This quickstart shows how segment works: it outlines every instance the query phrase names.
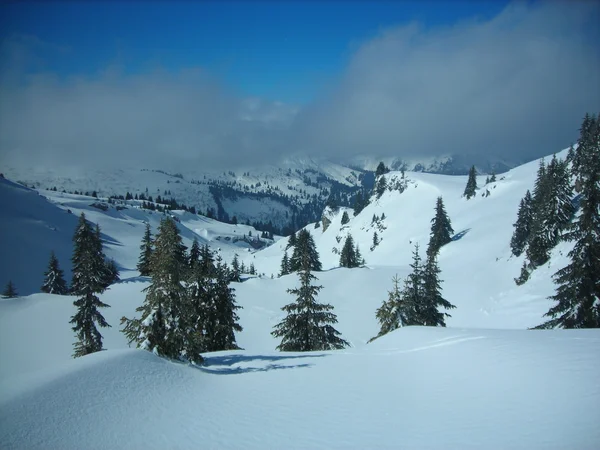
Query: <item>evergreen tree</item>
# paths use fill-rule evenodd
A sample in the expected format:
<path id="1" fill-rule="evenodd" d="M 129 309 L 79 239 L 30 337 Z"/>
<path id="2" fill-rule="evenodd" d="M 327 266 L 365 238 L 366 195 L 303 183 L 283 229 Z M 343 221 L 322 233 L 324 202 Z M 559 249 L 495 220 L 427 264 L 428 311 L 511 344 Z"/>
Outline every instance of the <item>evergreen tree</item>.
<path id="1" fill-rule="evenodd" d="M 532 217 L 529 242 L 526 251 L 526 255 L 531 264 L 534 268 L 544 264 L 549 258 L 549 252 L 552 246 L 550 236 L 545 227 L 549 210 L 548 206 L 551 193 L 550 180 L 547 174 L 547 169 L 542 158 L 539 166 L 532 199 Z"/>
<path id="2" fill-rule="evenodd" d="M 41 292 L 60 295 L 64 295 L 68 294 L 68 288 L 64 277 L 64 273 L 62 269 L 60 269 L 58 260 L 54 252 L 52 250 L 47 270 L 44 274 L 44 282 L 41 288 Z"/>
<path id="3" fill-rule="evenodd" d="M 402 301 L 404 302 L 406 314 L 406 325 L 424 325 L 423 313 L 425 309 L 424 271 L 421 258 L 419 252 L 419 245 L 417 243 L 413 252 L 413 261 L 409 266 L 413 271 L 407 276 L 402 293 Z"/>
<path id="4" fill-rule="evenodd" d="M 355 250 L 356 259 L 357 263 L 357 267 L 364 266 L 365 264 L 365 260 L 362 255 L 359 247 L 357 243 Z"/>
<path id="5" fill-rule="evenodd" d="M 150 225 L 149 223 L 146 223 L 145 231 L 140 248 L 141 251 L 137 268 L 139 271 L 141 276 L 147 276 L 151 275 L 150 264 L 153 248 L 152 249 L 153 244 Z"/>
<path id="6" fill-rule="evenodd" d="M 420 321 L 422 325 L 429 326 L 438 326 L 445 327 L 445 317 L 452 317 L 447 313 L 440 312 L 439 308 L 452 309 L 456 307 L 442 297 L 441 290 L 441 282 L 439 275 L 441 271 L 437 263 L 437 254 L 433 253 L 428 256 L 426 264 L 423 271 L 423 303 L 419 309 L 420 315 Z"/>
<path id="7" fill-rule="evenodd" d="M 279 276 L 283 276 L 288 274 L 291 273 L 290 263 L 288 255 L 287 250 L 286 250 L 282 259 Z"/>
<path id="8" fill-rule="evenodd" d="M 190 249 L 189 260 L 189 269 L 192 270 L 198 264 L 200 260 L 200 256 L 201 252 L 199 243 L 196 237 L 195 236 L 192 245 Z"/>
<path id="9" fill-rule="evenodd" d="M 16 288 L 13 283 L 12 280 L 9 280 L 2 294 L 5 298 L 14 298 L 18 297 L 18 292 L 17 294 Z"/>
<path id="10" fill-rule="evenodd" d="M 73 237 L 74 247 L 72 260 L 73 264 L 73 279 L 71 292 L 79 298 L 73 302 L 78 311 L 71 318 L 70 323 L 74 325 L 72 328 L 78 339 L 74 346 L 74 352 L 73 357 L 79 357 L 102 350 L 102 336 L 96 327 L 96 323 L 101 327 L 110 327 L 98 309 L 110 306 L 100 301 L 97 295 L 104 291 L 107 274 L 105 258 L 103 253 L 99 227 L 94 231 L 82 212 Z"/>
<path id="11" fill-rule="evenodd" d="M 344 225 L 348 223 L 349 221 L 349 217 L 347 211 L 344 211 L 342 215 L 341 221 L 341 225 Z"/>
<path id="12" fill-rule="evenodd" d="M 380 241 L 378 235 L 376 231 L 374 231 L 372 245 L 370 249 L 372 251 L 379 245 Z"/>
<path id="13" fill-rule="evenodd" d="M 217 261 L 213 289 L 216 317 L 214 333 L 210 338 L 210 344 L 209 351 L 214 351 L 235 350 L 240 349 L 236 342 L 235 333 L 243 330 L 239 323 L 239 317 L 236 312 L 240 307 L 235 300 L 235 290 L 229 286 L 227 269 L 218 256 Z"/>
<path id="14" fill-rule="evenodd" d="M 300 280 L 300 287 L 295 289 L 288 289 L 288 293 L 297 296 L 297 300 L 281 308 L 288 314 L 280 323 L 275 326 L 271 334 L 276 337 L 283 339 L 277 349 L 281 351 L 317 351 L 337 349 L 342 349 L 350 344 L 340 337 L 340 333 L 331 325 L 337 323 L 337 316 L 332 312 L 333 306 L 326 304 L 318 304 L 316 298 L 323 286 L 315 286 L 310 283 L 317 279 L 311 272 L 312 261 L 308 252 L 304 252 L 301 259 L 299 276 Z"/>
<path id="15" fill-rule="evenodd" d="M 120 281 L 120 273 L 117 265 L 113 258 L 105 261 L 105 272 L 104 287 L 106 288 L 111 285 Z"/>
<path id="16" fill-rule="evenodd" d="M 571 165 L 571 172 L 575 179 L 575 189 L 577 193 L 582 191 L 584 179 L 589 175 L 589 168 L 597 164 L 598 160 L 594 160 L 598 137 L 597 135 L 600 118 L 586 113 L 580 129 L 580 135 L 577 142 L 577 148 L 570 151 L 569 158 Z"/>
<path id="17" fill-rule="evenodd" d="M 381 197 L 387 188 L 387 180 L 385 176 L 386 175 L 381 175 L 377 180 L 375 188 L 375 191 L 378 199 Z"/>
<path id="18" fill-rule="evenodd" d="M 366 207 L 364 197 L 362 191 L 360 191 L 356 194 L 354 202 L 354 216 L 356 216 L 364 209 L 365 205 Z"/>
<path id="19" fill-rule="evenodd" d="M 358 267 L 358 263 L 352 235 L 348 234 L 346 238 L 345 242 L 340 255 L 340 262 L 339 260 L 340 267 L 344 267 L 351 268 Z"/>
<path id="20" fill-rule="evenodd" d="M 235 282 L 241 282 L 241 271 L 238 256 L 236 253 L 232 261 L 232 265 L 231 276 L 230 281 Z"/>
<path id="21" fill-rule="evenodd" d="M 142 314 L 139 319 L 130 319 L 123 317 L 120 323 L 125 325 L 123 331 L 130 343 L 135 342 L 138 347 L 154 352 L 159 355 L 175 359 L 180 359 L 191 356 L 185 352 L 184 343 L 185 332 L 180 327 L 184 320 L 185 291 L 182 282 L 186 272 L 186 260 L 181 237 L 175 221 L 169 217 L 164 217 L 161 221 L 154 243 L 155 247 L 151 260 L 152 283 L 143 291 L 147 293 L 144 303 L 135 310 Z"/>
<path id="22" fill-rule="evenodd" d="M 600 328 L 600 160 L 600 128 L 596 120 L 595 127 L 590 130 L 585 129 L 589 124 L 583 123 L 580 140 L 583 145 L 578 146 L 577 152 L 585 152 L 575 156 L 576 160 L 587 162 L 576 169 L 581 193 L 581 213 L 576 219 L 565 236 L 565 239 L 576 242 L 569 254 L 570 264 L 556 272 L 553 279 L 558 286 L 555 295 L 551 297 L 557 303 L 545 315 L 549 320 L 537 328 Z"/>
<path id="23" fill-rule="evenodd" d="M 516 221 L 513 225 L 514 229 L 510 244 L 512 252 L 517 257 L 522 254 L 530 238 L 532 222 L 532 198 L 528 189 L 520 203 Z"/>
<path id="24" fill-rule="evenodd" d="M 494 171 L 493 170 L 490 178 L 490 183 L 496 182 L 497 181 L 496 179 L 496 175 Z"/>
<path id="25" fill-rule="evenodd" d="M 289 248 L 293 248 L 296 246 L 297 238 L 296 234 L 295 232 L 290 235 L 286 248 L 287 251 Z"/>
<path id="26" fill-rule="evenodd" d="M 380 162 L 377 167 L 376 169 L 375 176 L 378 177 L 385 174 L 389 172 L 389 170 L 385 165 L 383 162 Z"/>
<path id="27" fill-rule="evenodd" d="M 467 184 L 464 192 L 463 196 L 467 198 L 467 200 L 476 195 L 477 185 L 476 171 L 475 166 L 472 166 L 469 172 Z"/>
<path id="28" fill-rule="evenodd" d="M 310 271 L 321 271 L 322 267 L 314 241 L 310 232 L 305 229 L 301 229 L 298 233 L 296 244 L 290 261 L 290 268 L 293 273 L 301 270 L 301 265 L 303 260 L 306 259 L 310 262 Z"/>
<path id="29" fill-rule="evenodd" d="M 573 194 L 567 162 L 560 160 L 554 155 L 548 167 L 547 178 L 548 176 L 548 197 L 545 203 L 544 225 L 544 230 L 548 237 L 549 246 L 554 247 L 559 242 L 562 232 L 569 224 L 574 213 L 574 208 L 572 204 L 572 198 Z"/>
<path id="30" fill-rule="evenodd" d="M 445 210 L 442 198 L 441 196 L 437 198 L 436 207 L 436 213 L 434 217 L 431 221 L 432 227 L 431 225 L 430 239 L 427 251 L 428 255 L 437 255 L 441 247 L 451 242 L 451 236 L 453 235 L 454 231 L 451 225 L 451 222 Z"/>
<path id="31" fill-rule="evenodd" d="M 249 274 L 254 275 L 256 275 L 256 271 L 255 267 L 253 263 L 251 263 L 250 266 L 249 270 Z"/>
<path id="32" fill-rule="evenodd" d="M 392 278 L 393 284 L 392 291 L 388 291 L 388 299 L 376 310 L 376 317 L 380 325 L 380 330 L 377 336 L 371 339 L 370 342 L 398 328 L 408 325 L 409 317 L 413 315 L 412 309 L 412 305 L 404 302 L 402 292 L 399 287 L 399 279 L 397 275 Z"/>

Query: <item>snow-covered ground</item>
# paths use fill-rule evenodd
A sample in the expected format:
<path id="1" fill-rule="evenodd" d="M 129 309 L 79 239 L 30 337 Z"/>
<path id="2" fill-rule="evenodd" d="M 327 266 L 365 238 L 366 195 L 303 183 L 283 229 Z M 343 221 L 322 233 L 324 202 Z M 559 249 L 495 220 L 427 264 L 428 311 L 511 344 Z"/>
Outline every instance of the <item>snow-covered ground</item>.
<path id="1" fill-rule="evenodd" d="M 187 213 L 177 214 L 186 246 L 194 236 L 219 250 L 227 262 L 237 252 L 246 264 L 252 262 L 265 277 L 234 284 L 243 331 L 236 336 L 242 351 L 209 353 L 204 368 L 169 362 L 143 351 L 128 349 L 126 339 L 119 331 L 119 318 L 134 315 L 148 281 L 135 271 L 145 220 L 155 229 L 161 214 L 134 209 L 101 211 L 89 206 L 91 199 L 44 191 L 54 205 L 35 193 L 4 181 L 0 183 L 2 234 L 2 279 L 9 273 L 24 294 L 37 291 L 50 248 L 60 243 L 66 253 L 75 218 L 83 210 L 91 221 L 99 223 L 105 235 L 107 253 L 122 267 L 121 282 L 110 287 L 101 298 L 112 307 L 102 311 L 112 328 L 102 330 L 106 352 L 71 360 L 73 337 L 68 321 L 74 310 L 72 297 L 36 294 L 0 302 L 0 448 L 440 448 L 465 449 L 551 448 L 600 449 L 600 389 L 599 330 L 529 331 L 525 329 L 540 323 L 551 302 L 545 298 L 555 290 L 550 275 L 567 262 L 568 243 L 555 248 L 550 262 L 536 271 L 525 285 L 517 287 L 512 279 L 518 275 L 523 259 L 510 257 L 509 243 L 520 197 L 534 185 L 537 161 L 510 171 L 488 187 L 489 197 L 461 198 L 467 178 L 409 173 L 411 183 L 405 193 L 387 192 L 342 228 L 340 212 L 332 215 L 329 229 L 307 227 L 315 237 L 325 271 L 317 274 L 321 300 L 333 304 L 339 321 L 337 328 L 353 346 L 341 351 L 300 354 L 276 352 L 277 341 L 269 333 L 284 316 L 280 308 L 293 299 L 285 290 L 297 285 L 296 274 L 277 278 L 286 238 L 257 253 L 232 239 L 257 230 L 240 225 L 226 225 Z M 393 275 L 406 276 L 414 243 L 425 250 L 437 195 L 442 196 L 458 238 L 440 250 L 444 297 L 457 306 L 445 328 L 406 327 L 369 344 L 365 343 L 379 331 L 374 312 L 386 297 Z M 337 268 L 339 250 L 347 233 L 351 231 L 367 262 L 367 267 L 354 269 Z M 384 215 L 381 244 L 371 252 L 373 214 Z M 41 267 L 16 264 L 22 247 L 41 261 Z M 39 230 L 57 228 L 47 237 Z M 33 243 L 44 242 L 41 250 Z"/>

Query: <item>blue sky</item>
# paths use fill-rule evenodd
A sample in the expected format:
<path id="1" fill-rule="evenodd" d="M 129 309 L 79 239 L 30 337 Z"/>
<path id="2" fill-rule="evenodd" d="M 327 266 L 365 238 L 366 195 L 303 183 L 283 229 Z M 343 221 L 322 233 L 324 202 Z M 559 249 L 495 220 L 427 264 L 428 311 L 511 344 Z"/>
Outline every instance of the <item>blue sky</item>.
<path id="1" fill-rule="evenodd" d="M 114 0 L 98 3 L 71 0 L 66 2 L 1 3 L 0 11 L 0 164 L 6 159 L 53 164 L 61 162 L 110 163 L 115 160 L 136 164 L 142 159 L 154 168 L 169 164 L 250 168 L 293 154 L 345 160 L 354 156 L 420 158 L 453 154 L 481 156 L 518 163 L 562 150 L 576 140 L 582 117 L 600 106 L 600 2 L 587 0 L 555 1 L 456 1 L 426 0 L 419 2 L 251 2 L 230 3 L 138 1 L 130 4 Z"/>
<path id="2" fill-rule="evenodd" d="M 507 4 L 502 1 L 392 1 L 373 3 L 365 1 L 244 2 L 122 2 L 118 1 L 98 2 L 48 2 L 4 4 L 0 28 L 3 38 L 15 34 L 33 35 L 42 40 L 69 49 L 45 59 L 45 69 L 64 75 L 89 75 L 102 70 L 108 65 L 117 65 L 128 74 L 159 68 L 174 71 L 190 67 L 203 67 L 242 94 L 293 103 L 304 103 L 315 98 L 323 87 L 339 76 L 356 47 L 377 34 L 380 30 L 416 20 L 426 27 L 438 27 L 476 18 L 488 19 L 499 13 Z"/>

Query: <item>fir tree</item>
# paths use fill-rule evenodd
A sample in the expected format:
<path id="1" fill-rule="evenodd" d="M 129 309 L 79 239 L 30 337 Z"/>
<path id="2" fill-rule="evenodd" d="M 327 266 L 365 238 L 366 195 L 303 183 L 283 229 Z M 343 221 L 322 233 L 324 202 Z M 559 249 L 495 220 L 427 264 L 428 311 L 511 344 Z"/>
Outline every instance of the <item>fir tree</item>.
<path id="1" fill-rule="evenodd" d="M 290 249 L 288 248 L 293 248 L 296 246 L 297 238 L 296 234 L 295 232 L 291 234 L 288 240 L 287 247 L 286 245 L 286 250 Z"/>
<path id="2" fill-rule="evenodd" d="M 376 317 L 380 325 L 380 330 L 378 334 L 368 342 L 370 342 L 398 328 L 408 325 L 409 317 L 413 315 L 410 304 L 404 302 L 402 292 L 399 287 L 400 278 L 396 275 L 392 278 L 393 284 L 392 291 L 388 291 L 388 299 L 376 310 Z"/>
<path id="3" fill-rule="evenodd" d="M 497 181 L 496 179 L 496 175 L 494 171 L 493 170 L 490 178 L 490 183 L 493 183 Z"/>
<path id="4" fill-rule="evenodd" d="M 312 263 L 308 252 L 304 252 L 301 259 L 299 276 L 300 280 L 300 287 L 295 289 L 288 289 L 288 293 L 297 296 L 297 300 L 281 308 L 288 314 L 280 323 L 275 326 L 271 334 L 276 337 L 283 339 L 277 349 L 281 351 L 317 351 L 337 349 L 342 349 L 350 344 L 340 337 L 340 333 L 331 325 L 337 323 L 337 316 L 332 312 L 333 306 L 326 304 L 318 304 L 316 298 L 323 286 L 315 286 L 310 283 L 317 279 L 311 272 Z"/>
<path id="5" fill-rule="evenodd" d="M 52 250 L 47 270 L 44 274 L 44 282 L 41 288 L 41 292 L 59 295 L 64 295 L 68 294 L 68 288 L 64 277 L 64 273 L 62 269 L 60 269 L 58 260 L 54 252 Z"/>
<path id="6" fill-rule="evenodd" d="M 74 352 L 73 357 L 79 357 L 102 350 L 102 336 L 96 327 L 96 323 L 101 327 L 110 327 L 98 309 L 110 306 L 100 301 L 97 295 L 102 293 L 105 289 L 106 275 L 107 270 L 100 237 L 100 231 L 97 225 L 95 233 L 82 212 L 73 237 L 74 247 L 72 260 L 73 264 L 73 279 L 71 292 L 79 298 L 73 302 L 78 311 L 71 318 L 70 323 L 74 325 L 72 328 L 78 339 L 74 346 Z"/>
<path id="7" fill-rule="evenodd" d="M 153 244 L 150 225 L 149 223 L 146 223 L 145 231 L 140 248 L 141 251 L 137 268 L 139 271 L 141 276 L 147 276 L 151 275 L 150 264 L 153 248 L 152 249 Z"/>
<path id="8" fill-rule="evenodd" d="M 238 256 L 236 253 L 232 261 L 232 265 L 231 276 L 230 281 L 235 282 L 240 282 L 241 280 L 241 271 Z"/>
<path id="9" fill-rule="evenodd" d="M 239 323 L 239 317 L 236 311 L 241 308 L 235 301 L 235 290 L 229 286 L 228 279 L 227 269 L 218 256 L 213 287 L 214 304 L 215 302 L 216 321 L 214 329 L 214 333 L 210 338 L 210 344 L 209 351 L 214 351 L 235 350 L 240 349 L 236 342 L 235 333 L 243 330 Z"/>
<path id="10" fill-rule="evenodd" d="M 380 162 L 377 167 L 376 169 L 375 176 L 377 177 L 385 174 L 389 172 L 389 170 L 385 165 L 383 162 Z"/>
<path id="11" fill-rule="evenodd" d="M 135 342 L 138 347 L 154 352 L 159 355 L 175 359 L 180 359 L 187 356 L 184 347 L 184 333 L 180 326 L 184 320 L 184 312 L 182 308 L 185 304 L 185 293 L 182 282 L 186 272 L 186 263 L 184 250 L 181 238 L 175 221 L 169 217 L 165 217 L 161 221 L 154 243 L 155 247 L 151 260 L 152 283 L 143 291 L 147 293 L 144 303 L 135 310 L 141 314 L 140 319 L 130 319 L 123 317 L 120 323 L 125 325 L 123 331 L 131 343 Z"/>
<path id="12" fill-rule="evenodd" d="M 600 133 L 600 128 L 596 120 L 595 127 L 589 130 L 583 128 L 590 124 L 583 124 L 580 138 L 582 145 L 578 147 L 577 152 L 585 152 L 575 156 L 576 160 L 588 162 L 576 168 L 581 195 L 581 213 L 574 222 L 564 239 L 576 242 L 569 254 L 570 264 L 556 272 L 553 279 L 558 286 L 555 295 L 550 298 L 557 303 L 545 315 L 549 320 L 537 328 L 600 328 Z"/>
<path id="13" fill-rule="evenodd" d="M 310 262 L 310 271 L 321 271 L 322 267 L 314 241 L 310 232 L 305 229 L 298 231 L 297 241 L 290 261 L 290 268 L 292 272 L 300 271 L 302 262 L 306 259 Z"/>
<path id="14" fill-rule="evenodd" d="M 440 312 L 440 308 L 449 309 L 453 309 L 456 307 L 442 297 L 441 290 L 441 282 L 439 275 L 441 271 L 437 263 L 437 254 L 433 253 L 428 256 L 426 264 L 423 271 L 423 303 L 419 308 L 421 324 L 427 326 L 438 326 L 445 327 L 445 317 L 451 317 L 449 313 Z"/>
<path id="15" fill-rule="evenodd" d="M 340 255 L 340 262 L 339 260 L 340 267 L 344 267 L 351 268 L 358 267 L 358 263 L 352 235 L 348 234 L 346 238 L 345 242 Z"/>
<path id="16" fill-rule="evenodd" d="M 544 264 L 549 258 L 549 252 L 552 246 L 549 234 L 545 228 L 545 224 L 549 213 L 548 205 L 548 201 L 551 194 L 550 189 L 550 180 L 547 174 L 547 169 L 542 158 L 539 166 L 532 199 L 532 217 L 529 242 L 526 251 L 526 255 L 531 264 L 534 268 Z"/>
<path id="17" fill-rule="evenodd" d="M 434 217 L 431 221 L 431 226 L 430 239 L 427 253 L 433 255 L 438 253 L 441 247 L 452 241 L 451 237 L 454 231 L 451 225 L 451 222 L 445 210 L 442 198 L 441 196 L 437 198 L 436 207 L 436 213 Z"/>
<path id="18" fill-rule="evenodd" d="M 17 294 L 16 288 L 13 283 L 12 280 L 9 280 L 2 294 L 5 298 L 14 298 L 18 297 L 18 292 Z"/>
<path id="19" fill-rule="evenodd" d="M 424 325 L 423 311 L 425 310 L 424 270 L 422 265 L 422 261 L 419 252 L 419 245 L 417 243 L 413 252 L 413 261 L 409 266 L 413 271 L 407 276 L 402 293 L 402 301 L 404 302 L 406 313 L 406 325 Z"/>
<path id="20" fill-rule="evenodd" d="M 365 264 L 365 260 L 362 255 L 359 247 L 357 243 L 355 250 L 356 259 L 357 263 L 357 267 L 366 265 Z"/>
<path id="21" fill-rule="evenodd" d="M 370 249 L 372 251 L 379 245 L 380 241 L 380 240 L 376 231 L 374 231 L 372 243 L 372 245 Z"/>
<path id="22" fill-rule="evenodd" d="M 290 263 L 288 255 L 287 250 L 286 250 L 282 259 L 279 276 L 283 276 L 288 274 L 291 273 Z"/>
<path id="23" fill-rule="evenodd" d="M 349 221 L 349 217 L 347 211 L 344 211 L 342 215 L 341 221 L 341 225 L 344 225 L 348 223 Z"/>
<path id="24" fill-rule="evenodd" d="M 387 180 L 385 176 L 386 175 L 381 175 L 377 180 L 375 188 L 375 191 L 378 199 L 381 197 L 387 188 Z"/>
<path id="25" fill-rule="evenodd" d="M 111 285 L 120 281 L 120 273 L 117 265 L 113 258 L 105 261 L 105 270 L 104 287 L 106 288 Z"/>
<path id="26" fill-rule="evenodd" d="M 250 266 L 249 270 L 249 274 L 254 275 L 256 275 L 256 269 L 253 263 L 251 263 Z"/>
<path id="27" fill-rule="evenodd" d="M 200 254 L 201 252 L 199 243 L 196 237 L 195 236 L 192 245 L 190 249 L 189 260 L 188 265 L 189 263 L 189 269 L 192 270 L 199 263 L 200 259 Z"/>
<path id="28" fill-rule="evenodd" d="M 532 198 L 529 189 L 520 203 L 517 215 L 517 221 L 513 224 L 514 230 L 510 244 L 512 252 L 517 257 L 521 255 L 524 251 L 531 234 L 532 218 Z"/>
<path id="29" fill-rule="evenodd" d="M 467 200 L 476 195 L 477 186 L 476 171 L 475 166 L 472 166 L 469 172 L 467 184 L 464 191 L 463 196 L 467 198 Z"/>
<path id="30" fill-rule="evenodd" d="M 554 155 L 548 167 L 547 178 L 548 176 L 548 195 L 544 206 L 545 208 L 544 221 L 543 225 L 550 247 L 554 247 L 559 242 L 562 232 L 569 224 L 574 213 L 574 208 L 572 204 L 572 195 L 573 195 L 568 167 L 566 161 L 561 161 Z"/>
<path id="31" fill-rule="evenodd" d="M 356 216 L 363 210 L 365 206 L 365 202 L 364 197 L 362 191 L 360 191 L 356 194 L 354 202 L 354 216 Z"/>

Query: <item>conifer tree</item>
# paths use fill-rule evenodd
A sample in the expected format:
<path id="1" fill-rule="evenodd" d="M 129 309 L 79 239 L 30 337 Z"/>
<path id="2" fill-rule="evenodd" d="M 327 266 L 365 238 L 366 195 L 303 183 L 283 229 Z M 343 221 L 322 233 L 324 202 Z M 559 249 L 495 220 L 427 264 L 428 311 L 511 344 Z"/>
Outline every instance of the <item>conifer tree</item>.
<path id="1" fill-rule="evenodd" d="M 372 245 L 370 249 L 372 251 L 379 245 L 380 241 L 380 240 L 376 231 L 374 231 Z"/>
<path id="2" fill-rule="evenodd" d="M 389 170 L 381 160 L 376 169 L 375 176 L 377 177 L 389 172 Z"/>
<path id="3" fill-rule="evenodd" d="M 490 183 L 493 183 L 497 181 L 496 179 L 496 175 L 494 171 L 493 170 L 490 178 Z"/>
<path id="4" fill-rule="evenodd" d="M 164 217 L 161 221 L 154 243 L 155 247 L 151 260 L 152 283 L 144 290 L 146 294 L 145 302 L 135 310 L 142 315 L 139 319 L 130 319 L 123 317 L 120 323 L 125 325 L 123 331 L 131 343 L 135 342 L 138 348 L 142 348 L 168 358 L 179 359 L 188 356 L 184 350 L 184 334 L 180 326 L 184 318 L 183 306 L 185 305 L 185 293 L 182 282 L 186 272 L 186 260 L 181 237 L 175 221 L 169 217 Z"/>
<path id="5" fill-rule="evenodd" d="M 62 269 L 60 269 L 58 260 L 53 250 L 51 253 L 47 271 L 44 274 L 44 282 L 41 288 L 41 292 L 59 295 L 68 295 L 68 288 L 64 277 L 64 273 Z"/>
<path id="6" fill-rule="evenodd" d="M 344 211 L 342 215 L 341 221 L 341 225 L 344 225 L 348 223 L 349 221 L 349 217 L 347 211 Z"/>
<path id="7" fill-rule="evenodd" d="M 120 273 L 117 265 L 113 258 L 105 261 L 105 276 L 103 284 L 105 288 L 111 285 L 120 281 Z"/>
<path id="8" fill-rule="evenodd" d="M 385 176 L 386 175 L 381 175 L 381 176 L 377 178 L 376 186 L 375 187 L 375 191 L 378 199 L 381 197 L 387 188 L 387 180 Z"/>
<path id="9" fill-rule="evenodd" d="M 447 309 L 453 309 L 456 307 L 443 298 L 441 291 L 441 282 L 439 275 L 441 271 L 437 263 L 437 253 L 431 253 L 428 257 L 426 264 L 423 271 L 423 304 L 419 307 L 420 316 L 419 320 L 422 325 L 429 326 L 437 326 L 446 327 L 445 318 L 451 317 L 449 313 L 440 312 L 440 308 Z"/>
<path id="10" fill-rule="evenodd" d="M 215 307 L 217 318 L 214 333 L 210 338 L 210 346 L 209 351 L 214 351 L 235 350 L 240 349 L 236 342 L 235 333 L 243 330 L 239 323 L 239 317 L 236 311 L 242 308 L 235 302 L 235 290 L 229 286 L 228 279 L 227 269 L 218 256 L 213 287 L 213 292 Z"/>
<path id="11" fill-rule="evenodd" d="M 467 200 L 476 195 L 477 185 L 476 171 L 475 166 L 472 166 L 469 172 L 467 184 L 464 191 L 463 196 L 467 198 Z"/>
<path id="12" fill-rule="evenodd" d="M 288 240 L 287 247 L 286 245 L 286 250 L 290 249 L 288 248 L 293 248 L 296 246 L 297 238 L 296 234 L 295 232 L 291 234 Z"/>
<path id="13" fill-rule="evenodd" d="M 558 286 L 555 295 L 550 298 L 557 303 L 545 315 L 549 320 L 537 328 L 600 328 L 600 132 L 600 127 L 596 120 L 594 129 L 588 130 L 589 124 L 583 123 L 580 139 L 583 145 L 578 146 L 574 160 L 587 162 L 576 169 L 581 195 L 581 213 L 576 219 L 565 236 L 565 239 L 576 242 L 573 248 L 569 253 L 570 263 L 555 273 L 554 280 Z"/>
<path id="14" fill-rule="evenodd" d="M 357 243 L 355 250 L 356 259 L 357 263 L 357 267 L 366 265 L 365 264 L 365 260 L 362 255 L 359 247 Z"/>
<path id="15" fill-rule="evenodd" d="M 139 271 L 141 276 L 147 276 L 151 275 L 150 264 L 153 248 L 152 249 L 153 244 L 150 225 L 149 223 L 146 223 L 145 231 L 140 248 L 141 251 L 137 268 Z"/>
<path id="16" fill-rule="evenodd" d="M 282 259 L 279 276 L 283 276 L 288 274 L 291 273 L 290 263 L 288 255 L 287 250 L 286 250 Z"/>
<path id="17" fill-rule="evenodd" d="M 100 237 L 100 231 L 98 225 L 94 231 L 82 212 L 73 237 L 74 247 L 72 260 L 73 264 L 73 279 L 71 292 L 79 298 L 73 302 L 78 311 L 71 318 L 70 323 L 74 325 L 72 329 L 76 333 L 77 341 L 74 345 L 74 352 L 73 357 L 79 357 L 102 350 L 102 336 L 96 327 L 96 323 L 101 327 L 110 327 L 98 309 L 110 306 L 100 301 L 97 295 L 102 293 L 105 289 L 106 275 L 107 270 Z"/>
<path id="18" fill-rule="evenodd" d="M 190 270 L 193 270 L 194 266 L 198 264 L 200 260 L 200 254 L 201 252 L 199 243 L 196 237 L 195 236 L 190 250 L 188 265 Z"/>
<path id="19" fill-rule="evenodd" d="M 312 281 L 318 279 L 310 272 L 313 264 L 310 253 L 305 251 L 301 253 L 299 268 L 300 287 L 295 289 L 288 289 L 288 293 L 297 296 L 297 300 L 281 308 L 288 314 L 280 323 L 275 326 L 271 334 L 276 337 L 282 338 L 281 342 L 277 349 L 281 351 L 313 351 L 339 349 L 346 347 L 350 344 L 340 337 L 340 333 L 331 325 L 337 323 L 337 316 L 332 312 L 333 306 L 326 304 L 318 304 L 316 298 L 323 286 L 312 285 Z"/>
<path id="20" fill-rule="evenodd" d="M 550 180 L 547 174 L 547 169 L 542 158 L 539 166 L 532 199 L 532 218 L 531 223 L 530 236 L 526 251 L 527 259 L 534 268 L 544 264 L 549 258 L 549 252 L 552 246 L 549 234 L 545 228 L 545 224 L 549 213 L 548 204 L 551 193 L 550 188 Z"/>
<path id="21" fill-rule="evenodd" d="M 363 210 L 365 206 L 365 202 L 364 197 L 362 191 L 360 191 L 356 194 L 354 202 L 354 216 L 356 216 Z"/>
<path id="22" fill-rule="evenodd" d="M 419 245 L 417 243 L 413 252 L 413 261 L 409 266 L 412 270 L 405 280 L 404 287 L 402 293 L 402 298 L 407 312 L 406 321 L 406 325 L 424 325 L 423 312 L 425 308 L 424 273 L 422 262 L 419 251 Z"/>
<path id="23" fill-rule="evenodd" d="M 322 267 L 314 241 L 310 232 L 305 229 L 301 229 L 298 233 L 296 244 L 290 261 L 290 268 L 293 273 L 301 270 L 302 261 L 306 258 L 310 263 L 310 271 L 321 271 Z"/>
<path id="24" fill-rule="evenodd" d="M 256 269 L 253 263 L 251 263 L 250 266 L 249 270 L 249 274 L 254 275 L 256 275 Z"/>
<path id="25" fill-rule="evenodd" d="M 238 256 L 236 253 L 232 261 L 232 265 L 231 276 L 230 281 L 235 282 L 240 282 L 241 280 L 241 271 Z"/>
<path id="26" fill-rule="evenodd" d="M 409 325 L 409 317 L 413 316 L 412 306 L 404 301 L 402 293 L 399 287 L 400 280 L 396 274 L 392 279 L 393 283 L 392 291 L 388 291 L 388 299 L 376 310 L 376 317 L 380 325 L 380 330 L 378 334 L 369 341 L 370 342 L 398 328 Z"/>
<path id="27" fill-rule="evenodd" d="M 340 254 L 340 262 L 339 260 L 340 267 L 344 267 L 351 268 L 358 267 L 358 263 L 355 249 L 354 245 L 354 241 L 351 234 L 348 234 L 345 241 L 344 245 Z"/>
<path id="28" fill-rule="evenodd" d="M 442 198 L 441 196 L 437 198 L 436 207 L 436 213 L 434 217 L 431 221 L 432 227 L 431 225 L 430 239 L 427 253 L 437 255 L 441 247 L 452 241 L 451 237 L 454 231 L 451 225 L 451 222 L 445 210 Z"/>
<path id="29" fill-rule="evenodd" d="M 514 230 L 510 243 L 512 254 L 518 257 L 523 253 L 530 237 L 532 222 L 532 199 L 529 189 L 520 203 L 517 215 L 517 221 L 513 224 Z"/>
<path id="30" fill-rule="evenodd" d="M 17 294 L 16 288 L 13 283 L 12 280 L 9 280 L 2 294 L 5 298 L 14 298 L 18 297 L 18 292 Z"/>

